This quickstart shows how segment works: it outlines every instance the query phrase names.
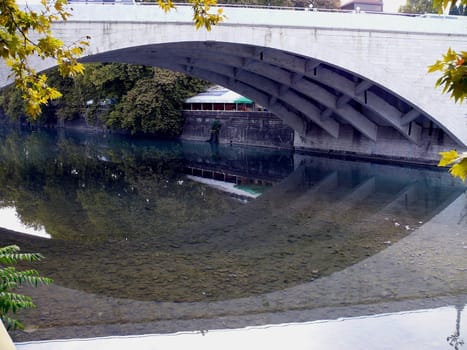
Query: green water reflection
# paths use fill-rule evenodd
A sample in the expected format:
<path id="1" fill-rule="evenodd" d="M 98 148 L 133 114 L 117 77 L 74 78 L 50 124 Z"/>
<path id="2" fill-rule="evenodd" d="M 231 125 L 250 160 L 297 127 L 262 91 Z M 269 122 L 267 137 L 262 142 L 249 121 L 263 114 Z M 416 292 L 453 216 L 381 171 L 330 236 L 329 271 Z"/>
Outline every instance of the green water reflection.
<path id="1" fill-rule="evenodd" d="M 0 244 L 18 243 L 24 250 L 42 252 L 47 258 L 37 266 L 41 273 L 54 278 L 56 285 L 100 295 L 138 300 L 188 302 L 224 300 L 271 292 L 314 280 L 345 268 L 374 254 L 407 235 L 438 212 L 464 191 L 464 187 L 443 172 L 297 155 L 282 151 L 225 146 L 213 149 L 206 143 L 156 142 L 148 140 L 132 140 L 119 136 L 10 131 L 2 130 L 0 150 L 0 205 L 15 207 L 22 221 L 32 226 L 43 226 L 53 238 L 49 240 L 1 231 Z M 188 180 L 185 176 L 187 167 L 221 170 L 274 185 L 258 199 L 246 203 L 207 186 Z"/>
<path id="2" fill-rule="evenodd" d="M 239 206 L 238 202 L 206 187 L 183 179 L 183 169 L 186 162 L 184 148 L 203 154 L 204 148 L 198 145 L 163 142 L 156 143 L 143 140 L 133 142 L 121 137 L 107 137 L 103 140 L 98 135 L 75 135 L 67 138 L 44 132 L 22 133 L 14 132 L 5 137 L 0 149 L 0 180 L 3 185 L 0 194 L 4 206 L 15 206 L 22 221 L 32 226 L 41 224 L 53 238 L 77 241 L 95 241 L 127 239 L 146 236 L 148 234 L 169 235 L 176 229 L 187 226 L 211 216 L 214 211 L 220 213 Z M 208 162 L 211 156 L 203 156 Z"/>

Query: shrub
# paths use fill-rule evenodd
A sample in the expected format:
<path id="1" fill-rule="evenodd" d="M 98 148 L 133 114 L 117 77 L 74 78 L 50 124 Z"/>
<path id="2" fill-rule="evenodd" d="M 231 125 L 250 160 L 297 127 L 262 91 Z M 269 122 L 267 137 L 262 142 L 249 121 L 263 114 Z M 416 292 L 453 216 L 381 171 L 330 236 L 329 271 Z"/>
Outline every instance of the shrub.
<path id="1" fill-rule="evenodd" d="M 10 313 L 15 314 L 18 310 L 26 308 L 34 308 L 35 306 L 31 297 L 13 292 L 18 287 L 25 284 L 36 287 L 40 284 L 50 284 L 52 279 L 39 276 L 39 272 L 33 269 L 18 271 L 14 266 L 10 266 L 22 261 L 32 262 L 41 260 L 43 256 L 37 253 L 19 253 L 20 249 L 16 244 L 4 247 L 0 247 L 0 318 L 4 323 L 7 330 L 16 329 L 23 329 L 24 325 L 19 321 L 9 316 Z"/>

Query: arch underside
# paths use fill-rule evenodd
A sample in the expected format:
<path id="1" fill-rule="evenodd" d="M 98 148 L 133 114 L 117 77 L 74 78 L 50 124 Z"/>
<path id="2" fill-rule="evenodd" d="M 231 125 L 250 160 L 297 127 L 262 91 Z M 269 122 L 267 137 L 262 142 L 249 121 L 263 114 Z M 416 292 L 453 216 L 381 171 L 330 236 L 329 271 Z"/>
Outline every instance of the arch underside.
<path id="1" fill-rule="evenodd" d="M 391 128 L 411 144 L 420 145 L 424 128 L 442 128 L 421 111 L 393 93 L 375 83 L 357 75 L 321 61 L 289 52 L 258 46 L 211 41 L 204 42 L 184 42 L 150 45 L 130 48 L 108 52 L 85 58 L 84 62 L 115 62 L 130 63 L 161 67 L 205 79 L 233 90 L 251 99 L 268 109 L 290 126 L 302 137 L 307 138 L 318 128 L 332 138 L 339 138 L 340 128 L 350 126 L 371 141 L 378 142 L 378 131 L 382 128 Z"/>

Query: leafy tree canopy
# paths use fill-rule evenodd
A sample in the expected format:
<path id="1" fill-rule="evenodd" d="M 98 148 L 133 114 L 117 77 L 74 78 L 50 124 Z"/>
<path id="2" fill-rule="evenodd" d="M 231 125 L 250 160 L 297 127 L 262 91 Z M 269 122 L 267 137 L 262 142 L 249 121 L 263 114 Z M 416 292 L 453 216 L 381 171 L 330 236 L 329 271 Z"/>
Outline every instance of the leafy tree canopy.
<path id="1" fill-rule="evenodd" d="M 432 0 L 407 0 L 405 4 L 399 7 L 399 12 L 406 13 L 420 14 L 431 13 L 441 13 L 443 9 L 449 9 L 449 15 L 458 15 L 460 16 L 467 15 L 467 9 L 465 5 L 465 1 L 459 0 L 454 1 Z"/>
<path id="2" fill-rule="evenodd" d="M 30 63 L 30 57 L 35 56 L 43 58 L 51 58 L 56 60 L 61 75 L 65 77 L 73 77 L 83 73 L 84 68 L 82 64 L 78 62 L 78 57 L 82 55 L 89 44 L 90 37 L 80 39 L 75 43 L 67 47 L 62 41 L 54 36 L 51 29 L 53 23 L 57 21 L 66 21 L 71 15 L 66 0 L 41 0 L 42 11 L 35 11 L 28 7 L 21 8 L 17 5 L 15 0 L 1 0 L 0 5 L 0 56 L 11 70 L 15 85 L 21 92 L 21 97 L 25 101 L 25 113 L 36 119 L 41 113 L 42 107 L 52 100 L 61 97 L 60 90 L 52 87 L 48 84 L 46 75 L 38 73 Z M 217 0 L 186 0 L 193 8 L 193 19 L 196 29 L 205 28 L 210 31 L 213 26 L 225 20 L 221 9 L 212 10 L 217 4 Z M 301 6 L 305 7 L 311 4 L 315 7 L 324 8 L 339 8 L 339 0 L 226 0 L 227 3 L 247 3 L 265 5 L 288 6 Z M 175 7 L 173 0 L 155 0 L 164 11 L 169 11 Z"/>
<path id="3" fill-rule="evenodd" d="M 52 58 L 56 60 L 60 73 L 65 76 L 74 76 L 83 72 L 83 66 L 77 61 L 77 57 L 81 55 L 88 44 L 87 40 L 81 40 L 67 48 L 62 41 L 52 35 L 51 27 L 53 22 L 67 19 L 70 15 L 66 7 L 66 0 L 58 0 L 51 2 L 40 0 L 44 10 L 36 13 L 28 8 L 22 9 L 16 4 L 15 0 L 1 0 L 0 5 L 0 52 L 0 56 L 11 69 L 15 84 L 21 91 L 26 103 L 26 112 L 33 116 L 39 115 L 42 106 L 50 100 L 61 96 L 59 91 L 47 85 L 46 76 L 37 72 L 29 62 L 30 56 L 37 56 L 41 58 Z"/>
<path id="4" fill-rule="evenodd" d="M 22 98 L 26 101 L 25 108 L 26 113 L 34 118 L 41 114 L 41 108 L 51 100 L 58 98 L 62 95 L 58 90 L 49 86 L 46 75 L 38 73 L 31 65 L 30 60 L 31 56 L 37 56 L 43 59 L 51 58 L 56 60 L 60 75 L 72 77 L 83 73 L 84 67 L 77 59 L 83 54 L 85 49 L 89 44 L 90 37 L 84 38 L 67 47 L 64 42 L 53 35 L 51 27 L 54 22 L 67 20 L 71 15 L 67 6 L 67 0 L 41 0 L 42 11 L 35 11 L 28 7 L 21 8 L 17 5 L 15 0 L 1 0 L 0 5 L 0 56 L 11 70 L 15 85 L 21 90 Z M 193 8 L 193 18 L 196 28 L 204 27 L 208 30 L 224 19 L 221 8 L 212 14 L 211 8 L 216 5 L 216 0 L 188 0 Z M 176 6 L 171 0 L 157 0 L 158 4 L 163 10 L 168 11 Z"/>
<path id="5" fill-rule="evenodd" d="M 137 81 L 133 89 L 129 90 L 115 109 L 110 114 L 108 118 L 105 122 L 108 127 L 119 128 L 129 130 L 133 133 L 151 133 L 166 136 L 178 136 L 181 132 L 183 121 L 181 110 L 183 101 L 195 91 L 200 91 L 206 84 L 206 83 L 182 74 L 156 68 L 155 67 L 153 76 L 146 78 Z"/>
<path id="6" fill-rule="evenodd" d="M 50 72 L 49 76 L 51 85 L 64 92 L 64 96 L 57 100 L 52 111 L 45 110 L 43 115 L 40 116 L 42 120 L 50 118 L 50 114 L 55 114 L 58 120 L 70 120 L 79 118 L 84 115 L 90 124 L 96 124 L 103 111 L 101 107 L 107 102 L 112 101 L 117 102 L 121 100 L 122 96 L 132 89 L 138 80 L 151 76 L 153 72 L 152 68 L 138 65 L 118 64 L 87 64 L 85 74 L 73 79 L 62 79 L 56 70 Z"/>
<path id="7" fill-rule="evenodd" d="M 293 0 L 294 4 L 293 5 L 297 7 L 309 7 L 311 4 L 313 8 L 318 9 L 339 9 L 340 5 L 340 0 Z"/>
<path id="8" fill-rule="evenodd" d="M 84 74 L 73 79 L 69 78 L 62 78 L 57 70 L 52 70 L 47 73 L 50 85 L 63 93 L 62 97 L 47 105 L 39 116 L 34 118 L 24 116 L 24 106 L 18 89 L 12 88 L 4 89 L 0 95 L 0 107 L 6 115 L 15 120 L 37 123 L 41 125 L 55 125 L 61 121 L 85 118 L 88 124 L 103 127 L 136 133 L 150 133 L 166 137 L 178 136 L 182 129 L 183 121 L 181 110 L 183 102 L 186 98 L 202 91 L 210 83 L 167 70 L 139 65 L 115 64 L 87 64 Z"/>
<path id="9" fill-rule="evenodd" d="M 406 13 L 422 14 L 427 13 L 435 13 L 438 11 L 434 8 L 433 4 L 433 0 L 407 0 L 406 4 L 401 6 L 400 5 L 399 12 Z"/>

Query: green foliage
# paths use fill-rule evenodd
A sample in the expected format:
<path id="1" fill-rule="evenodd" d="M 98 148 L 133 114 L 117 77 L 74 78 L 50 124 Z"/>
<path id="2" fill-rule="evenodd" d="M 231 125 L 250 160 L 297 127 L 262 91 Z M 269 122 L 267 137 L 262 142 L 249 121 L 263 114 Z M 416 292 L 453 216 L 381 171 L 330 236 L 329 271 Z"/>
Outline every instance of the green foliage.
<path id="1" fill-rule="evenodd" d="M 56 102 L 54 112 L 59 120 L 72 120 L 85 116 L 86 120 L 92 125 L 99 124 L 101 118 L 106 118 L 105 115 L 109 108 L 102 108 L 106 101 L 113 100 L 118 102 L 130 89 L 132 89 L 138 80 L 152 75 L 152 68 L 137 65 L 117 64 L 87 64 L 85 74 L 74 79 L 65 79 L 61 78 L 57 71 L 52 71 L 49 75 L 51 84 L 61 91 L 65 94 Z M 86 101 L 93 101 L 89 106 Z"/>
<path id="2" fill-rule="evenodd" d="M 311 4 L 312 4 L 314 8 L 325 9 L 339 9 L 340 7 L 341 2 L 338 0 L 311 0 Z M 304 5 L 303 7 L 307 7 L 309 5 L 305 4 Z"/>
<path id="3" fill-rule="evenodd" d="M 63 42 L 53 36 L 51 28 L 52 23 L 59 20 L 65 20 L 71 15 L 65 8 L 66 0 L 56 0 L 52 2 L 40 1 L 44 9 L 40 12 L 36 12 L 28 8 L 20 9 L 14 0 L 1 0 L 0 5 L 0 40 L 2 44 L 0 48 L 0 56 L 11 69 L 15 84 L 21 91 L 25 104 L 25 112 L 34 117 L 40 114 L 42 105 L 61 96 L 60 92 L 48 85 L 46 76 L 37 72 L 29 62 L 31 56 L 37 56 L 43 59 L 52 58 L 56 60 L 60 73 L 64 76 L 74 76 L 83 72 L 83 66 L 77 61 L 77 57 L 81 55 L 88 44 L 87 39 L 79 41 L 66 48 Z"/>
<path id="4" fill-rule="evenodd" d="M 84 117 L 89 125 L 103 126 L 135 133 L 153 133 L 164 137 L 178 136 L 182 127 L 183 121 L 180 109 L 185 99 L 203 90 L 209 83 L 182 74 L 140 65 L 116 64 L 88 64 L 84 74 L 73 79 L 61 77 L 57 70 L 52 70 L 47 73 L 51 86 L 63 92 L 63 96 L 47 106 L 42 113 L 34 120 L 28 116 L 24 121 L 45 124 L 53 124 L 60 120 L 72 120 Z M 15 120 L 24 120 L 24 109 L 19 91 L 13 88 L 3 89 L 0 95 L 0 107 L 6 115 Z"/>
<path id="5" fill-rule="evenodd" d="M 103 126 L 135 133 L 151 133 L 166 137 L 179 136 L 183 123 L 181 111 L 183 100 L 203 90 L 208 83 L 182 74 L 140 65 L 116 64 L 87 64 L 84 74 L 73 79 L 61 77 L 57 70 L 52 70 L 47 73 L 51 86 L 63 92 L 63 96 L 47 106 L 44 111 L 34 122 L 45 124 L 52 124 L 60 120 L 72 120 L 85 117 L 89 125 Z M 21 97 L 17 89 L 4 89 L 1 93 L 0 106 L 5 114 L 15 119 L 23 118 L 24 112 L 21 101 Z"/>
<path id="6" fill-rule="evenodd" d="M 401 6 L 400 5 L 399 12 L 406 13 L 422 14 L 427 13 L 435 13 L 437 12 L 433 5 L 433 0 L 407 0 L 406 4 Z"/>
<path id="7" fill-rule="evenodd" d="M 111 237 L 118 239 L 137 236 L 148 237 L 157 233 L 169 237 L 182 226 L 187 227 L 217 211 L 236 207 L 238 203 L 214 190 L 205 189 L 206 186 L 186 181 L 178 183 L 184 166 L 182 145 L 173 143 L 165 149 L 150 144 L 146 146 L 144 140 L 124 138 L 113 135 L 107 138 L 87 136 L 84 143 L 71 137 L 55 140 L 46 132 L 34 132 L 21 135 L 14 131 L 5 135 L 0 128 L 0 136 L 3 141 L 0 145 L 0 188 L 1 206 L 14 206 L 22 222 L 28 226 L 43 226 L 52 237 L 59 240 L 80 241 L 106 241 Z M 57 280 L 56 270 L 44 268 L 54 257 L 51 251 L 47 250 L 48 259 L 39 269 Z M 210 154 L 210 146 L 204 143 L 199 146 Z M 70 243 L 70 249 L 76 249 L 75 243 Z M 33 248 L 22 243 L 23 249 Z M 67 267 L 63 265 L 64 276 Z"/>
<path id="8" fill-rule="evenodd" d="M 406 13 L 422 14 L 427 13 L 437 13 L 442 14 L 444 9 L 449 9 L 449 15 L 467 15 L 466 1 L 464 0 L 459 1 L 445 0 L 407 0 L 405 5 L 400 6 L 399 12 Z"/>
<path id="9" fill-rule="evenodd" d="M 23 98 L 22 99 L 22 94 L 20 90 L 14 87 L 7 87 L 1 91 L 0 107 L 5 115 L 14 120 L 19 120 L 25 113 L 25 102 Z"/>
<path id="10" fill-rule="evenodd" d="M 89 44 L 90 37 L 82 38 L 68 47 L 64 45 L 63 41 L 53 35 L 51 27 L 54 22 L 67 20 L 72 14 L 66 8 L 67 0 L 55 0 L 51 1 L 41 0 L 42 10 L 37 12 L 28 7 L 22 9 L 17 5 L 15 0 L 1 0 L 0 6 L 0 56 L 10 68 L 14 78 L 15 86 L 21 91 L 24 102 L 24 112 L 34 118 L 39 116 L 44 105 L 62 96 L 61 92 L 48 84 L 46 75 L 38 73 L 29 62 L 32 56 L 37 56 L 43 59 L 51 58 L 56 61 L 59 73 L 65 77 L 76 77 L 84 72 L 84 66 L 78 62 L 78 57 L 82 55 Z M 204 27 L 209 30 L 215 25 L 224 20 L 222 9 L 217 9 L 213 14 L 212 9 L 217 5 L 216 0 L 188 0 L 193 8 L 193 19 L 197 29 Z M 166 11 L 175 7 L 171 0 L 158 0 L 158 5 Z"/>
<path id="11" fill-rule="evenodd" d="M 193 20 L 195 24 L 196 29 L 205 28 L 209 31 L 213 28 L 211 27 L 221 22 L 226 18 L 223 14 L 223 10 L 219 8 L 214 14 L 210 12 L 211 8 L 217 5 L 217 0 L 189 0 L 189 2 L 193 7 Z M 158 0 L 160 4 L 163 0 Z M 164 0 L 169 1 L 171 0 Z"/>
<path id="12" fill-rule="evenodd" d="M 128 91 L 121 101 L 109 115 L 105 122 L 108 127 L 127 130 L 133 133 L 150 133 L 158 135 L 171 137 L 179 135 L 182 129 L 183 121 L 181 110 L 184 99 L 203 88 L 205 83 L 182 74 L 155 68 L 151 77 L 138 80 L 132 89 Z"/>
<path id="13" fill-rule="evenodd" d="M 18 310 L 28 308 L 34 308 L 35 305 L 30 297 L 20 294 L 11 291 L 25 284 L 36 287 L 40 284 L 50 284 L 53 280 L 40 276 L 38 271 L 33 269 L 18 271 L 15 267 L 6 265 L 12 265 L 21 262 L 33 262 L 41 260 L 43 256 L 36 253 L 19 253 L 20 250 L 18 246 L 13 245 L 0 248 L 0 317 L 7 329 L 24 328 L 23 324 L 17 320 L 8 315 L 12 313 L 15 314 Z"/>

